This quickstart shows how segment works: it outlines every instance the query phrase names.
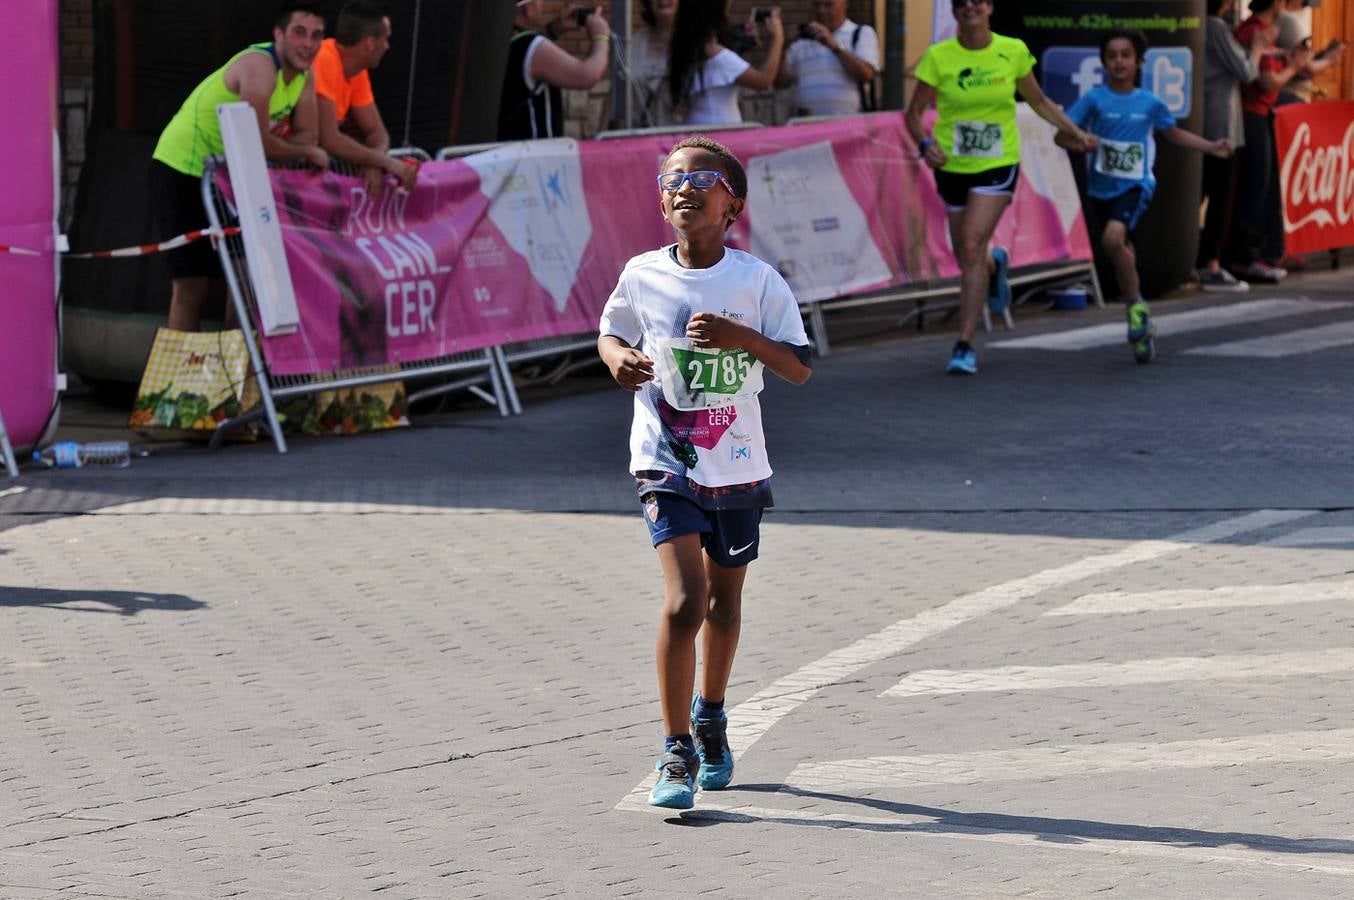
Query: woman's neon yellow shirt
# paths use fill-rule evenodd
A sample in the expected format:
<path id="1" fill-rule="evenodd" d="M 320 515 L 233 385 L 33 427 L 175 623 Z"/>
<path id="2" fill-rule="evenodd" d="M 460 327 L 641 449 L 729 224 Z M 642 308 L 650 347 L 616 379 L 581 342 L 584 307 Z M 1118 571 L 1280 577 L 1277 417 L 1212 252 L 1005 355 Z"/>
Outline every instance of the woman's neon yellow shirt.
<path id="1" fill-rule="evenodd" d="M 992 34 L 990 45 L 980 50 L 965 49 L 955 37 L 929 46 L 914 71 L 918 80 L 935 88 L 938 117 L 933 137 L 950 158 L 942 170 L 967 175 L 1018 163 L 1020 159 L 1020 140 L 1016 120 L 1015 94 L 1017 81 L 1032 71 L 1035 61 L 1023 40 Z"/>

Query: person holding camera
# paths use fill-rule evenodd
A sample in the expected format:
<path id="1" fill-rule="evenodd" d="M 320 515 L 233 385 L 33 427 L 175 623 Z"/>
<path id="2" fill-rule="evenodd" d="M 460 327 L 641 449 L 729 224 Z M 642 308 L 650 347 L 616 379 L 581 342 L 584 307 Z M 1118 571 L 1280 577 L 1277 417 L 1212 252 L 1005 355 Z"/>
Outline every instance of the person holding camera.
<path id="1" fill-rule="evenodd" d="M 812 0 L 814 20 L 800 26 L 799 38 L 788 45 L 777 83 L 778 88 L 794 84 L 793 105 L 799 115 L 828 116 L 848 115 L 873 110 L 873 83 L 879 64 L 879 46 L 877 34 L 870 26 L 856 24 L 846 17 L 846 0 Z"/>
<path id="2" fill-rule="evenodd" d="M 736 124 L 742 121 L 738 100 L 740 86 L 763 91 L 773 88 L 781 59 L 784 37 L 780 7 L 754 8 L 746 29 L 753 45 L 760 44 L 759 27 L 764 27 L 769 40 L 765 58 L 759 66 L 753 66 L 721 42 L 721 37 L 729 32 L 725 10 L 727 0 L 681 0 L 674 25 L 668 64 L 668 85 L 673 107 L 681 121 L 691 125 Z"/>
<path id="3" fill-rule="evenodd" d="M 554 20 L 542 25 L 543 16 L 541 0 L 517 0 L 513 29 L 500 104 L 498 140 L 531 140 L 564 136 L 564 120 L 561 89 L 587 90 L 601 80 L 606 71 L 610 50 L 610 29 L 599 7 L 592 8 L 571 4 Z M 591 38 L 590 52 L 584 59 L 577 59 L 553 41 L 561 34 L 574 29 L 585 29 Z"/>

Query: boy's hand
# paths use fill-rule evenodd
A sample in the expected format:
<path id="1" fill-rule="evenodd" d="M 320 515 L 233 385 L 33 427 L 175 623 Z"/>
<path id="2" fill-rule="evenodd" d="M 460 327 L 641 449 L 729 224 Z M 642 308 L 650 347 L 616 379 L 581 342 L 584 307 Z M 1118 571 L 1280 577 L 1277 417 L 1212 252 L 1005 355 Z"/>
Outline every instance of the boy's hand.
<path id="1" fill-rule="evenodd" d="M 1083 152 L 1092 152 L 1098 148 L 1100 141 L 1098 136 L 1084 131 L 1079 131 L 1074 135 Z"/>
<path id="2" fill-rule="evenodd" d="M 697 348 L 704 349 L 737 349 L 744 348 L 746 327 L 732 319 L 708 312 L 701 312 L 693 315 L 687 326 L 686 334 Z"/>
<path id="3" fill-rule="evenodd" d="M 619 347 L 607 356 L 605 361 L 613 377 L 621 387 L 633 392 L 638 390 L 643 383 L 653 380 L 653 361 L 640 351 L 630 347 Z"/>
<path id="4" fill-rule="evenodd" d="M 1227 158 L 1232 155 L 1233 149 L 1230 140 L 1226 138 L 1222 138 L 1212 142 L 1212 145 L 1208 152 L 1216 157 L 1223 158 Z"/>

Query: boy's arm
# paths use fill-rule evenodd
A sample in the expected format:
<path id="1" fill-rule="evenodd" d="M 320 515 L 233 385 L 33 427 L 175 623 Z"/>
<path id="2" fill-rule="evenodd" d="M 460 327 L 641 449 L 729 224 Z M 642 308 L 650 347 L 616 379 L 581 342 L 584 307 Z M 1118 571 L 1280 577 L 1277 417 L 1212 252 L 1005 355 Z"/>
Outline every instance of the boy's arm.
<path id="1" fill-rule="evenodd" d="M 707 312 L 694 314 L 688 325 L 686 334 L 700 349 L 742 349 L 749 352 L 773 372 L 788 382 L 798 385 L 805 383 L 812 373 L 812 369 L 804 363 L 790 346 L 773 340 L 755 330 L 732 319 Z"/>
<path id="2" fill-rule="evenodd" d="M 1231 157 L 1232 148 L 1229 140 L 1224 138 L 1216 141 L 1210 141 L 1177 126 L 1161 132 L 1163 138 L 1181 146 L 1222 158 Z"/>
<path id="3" fill-rule="evenodd" d="M 597 347 L 599 356 L 620 386 L 633 392 L 638 390 L 643 383 L 653 380 L 653 361 L 640 351 L 634 348 L 617 336 L 603 333 L 598 340 Z"/>

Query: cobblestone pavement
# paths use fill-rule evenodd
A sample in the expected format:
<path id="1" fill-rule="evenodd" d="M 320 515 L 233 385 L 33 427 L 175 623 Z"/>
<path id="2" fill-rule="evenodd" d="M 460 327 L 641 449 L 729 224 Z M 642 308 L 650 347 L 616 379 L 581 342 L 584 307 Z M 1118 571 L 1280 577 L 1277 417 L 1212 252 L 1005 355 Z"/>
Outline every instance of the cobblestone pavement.
<path id="1" fill-rule="evenodd" d="M 402 432 L 342 441 L 297 440 L 285 458 L 262 446 L 160 453 L 119 472 L 29 472 L 0 502 L 0 897 L 491 896 L 713 894 L 723 896 L 1354 897 L 1354 475 L 1346 382 L 1354 348 L 1338 343 L 1276 357 L 1195 352 L 1241 341 L 1339 329 L 1354 307 L 1339 277 L 1313 274 L 1269 295 L 1155 304 L 1163 322 L 1158 363 L 1135 367 L 1125 345 L 1067 350 L 987 346 L 978 379 L 944 378 L 945 337 L 851 346 L 820 362 L 808 387 L 770 386 L 765 403 L 779 496 L 748 583 L 743 643 L 729 694 L 736 783 L 679 815 L 642 804 L 659 736 L 652 656 L 660 574 L 623 474 L 628 400 L 617 391 L 590 390 L 532 403 L 518 420 L 461 411 Z M 1313 302 L 1279 318 L 1171 333 L 1170 317 L 1301 295 Z M 1015 337 L 1075 336 L 1122 315 L 1115 309 L 1022 319 Z"/>

